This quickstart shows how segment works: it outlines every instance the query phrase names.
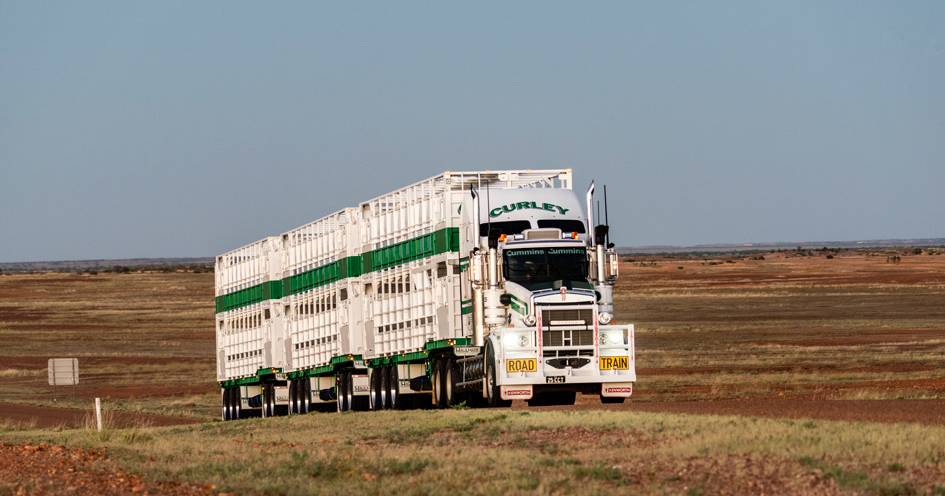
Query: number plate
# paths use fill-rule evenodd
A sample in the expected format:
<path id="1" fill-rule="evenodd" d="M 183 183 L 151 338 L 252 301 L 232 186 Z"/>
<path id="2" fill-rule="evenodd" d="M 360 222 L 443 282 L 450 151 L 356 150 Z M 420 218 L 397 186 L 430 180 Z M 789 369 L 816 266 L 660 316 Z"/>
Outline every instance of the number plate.
<path id="1" fill-rule="evenodd" d="M 527 359 L 508 359 L 506 362 L 507 373 L 524 372 L 537 372 L 537 360 L 533 358 L 529 358 Z"/>
<path id="2" fill-rule="evenodd" d="M 628 370 L 629 366 L 629 357 L 625 356 L 601 356 L 599 359 L 599 366 L 600 370 Z"/>
<path id="3" fill-rule="evenodd" d="M 480 354 L 480 347 L 476 346 L 462 346 L 458 345 L 453 348 L 455 356 L 463 357 L 474 356 Z"/>
<path id="4" fill-rule="evenodd" d="M 546 376 L 546 383 L 553 384 L 562 384 L 566 382 L 566 377 L 564 376 Z"/>

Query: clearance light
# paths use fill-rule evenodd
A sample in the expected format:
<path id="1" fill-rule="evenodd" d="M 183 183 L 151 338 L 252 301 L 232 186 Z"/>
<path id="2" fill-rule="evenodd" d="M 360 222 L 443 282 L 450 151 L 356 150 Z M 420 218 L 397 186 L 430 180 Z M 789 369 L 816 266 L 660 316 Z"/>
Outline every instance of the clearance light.
<path id="1" fill-rule="evenodd" d="M 578 233 L 576 232 L 572 232 L 571 235 L 571 239 L 578 239 Z"/>
<path id="2" fill-rule="evenodd" d="M 506 234 L 502 234 L 498 237 L 498 241 L 503 243 L 507 240 L 507 236 Z"/>

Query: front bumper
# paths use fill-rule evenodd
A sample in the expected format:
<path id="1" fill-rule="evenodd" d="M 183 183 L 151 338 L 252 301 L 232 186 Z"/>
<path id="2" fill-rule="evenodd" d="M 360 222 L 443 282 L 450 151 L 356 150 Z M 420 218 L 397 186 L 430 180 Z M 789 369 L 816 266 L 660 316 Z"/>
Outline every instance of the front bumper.
<path id="1" fill-rule="evenodd" d="M 534 386 L 561 387 L 600 384 L 602 393 L 606 396 L 630 396 L 635 379 L 634 325 L 603 325 L 595 329 L 593 342 L 574 345 L 563 343 L 553 346 L 542 343 L 535 328 L 512 328 L 500 329 L 493 332 L 495 340 L 497 380 L 499 386 Z M 621 339 L 601 339 L 601 335 L 613 336 L 620 335 Z"/>

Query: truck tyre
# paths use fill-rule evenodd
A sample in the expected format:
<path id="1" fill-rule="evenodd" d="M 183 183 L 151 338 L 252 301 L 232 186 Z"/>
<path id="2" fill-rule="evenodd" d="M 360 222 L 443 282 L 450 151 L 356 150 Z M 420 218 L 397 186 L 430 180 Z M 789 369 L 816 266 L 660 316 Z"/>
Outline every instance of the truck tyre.
<path id="1" fill-rule="evenodd" d="M 501 399 L 501 391 L 500 387 L 497 383 L 497 376 L 494 352 L 491 341 L 486 344 L 485 367 L 486 371 L 485 376 L 486 401 L 489 407 L 506 407 L 511 406 L 511 400 L 505 400 Z"/>
<path id="2" fill-rule="evenodd" d="M 369 405 L 370 409 L 375 411 L 383 409 L 382 394 L 382 368 L 370 369 L 369 388 Z"/>
<path id="3" fill-rule="evenodd" d="M 432 387 L 431 404 L 433 408 L 443 408 L 442 399 L 442 364 L 441 360 L 437 358 L 431 364 L 431 381 Z"/>
<path id="4" fill-rule="evenodd" d="M 336 385 L 337 407 L 339 412 L 349 411 L 351 408 L 351 396 L 349 388 L 350 383 L 349 380 L 350 373 L 346 371 L 340 371 L 336 378 Z"/>
<path id="5" fill-rule="evenodd" d="M 268 397 L 267 386 L 264 384 L 260 386 L 261 406 L 261 416 L 265 418 L 270 416 L 268 409 Z"/>
<path id="6" fill-rule="evenodd" d="M 288 380 L 288 398 L 289 396 L 288 413 L 290 415 L 297 413 L 296 408 L 297 401 L 296 396 L 297 389 L 296 384 L 296 379 Z"/>
<path id="7" fill-rule="evenodd" d="M 221 391 L 222 406 L 221 411 L 221 417 L 224 422 L 230 420 L 229 415 L 230 415 L 229 406 L 229 390 L 224 387 Z"/>
<path id="8" fill-rule="evenodd" d="M 451 406 L 459 404 L 462 400 L 462 396 L 457 388 L 457 365 L 452 357 L 444 359 L 443 372 L 443 379 L 444 399 L 447 406 Z"/>
<path id="9" fill-rule="evenodd" d="M 301 379 L 302 389 L 301 393 L 302 403 L 302 413 L 305 414 L 309 413 L 311 410 L 311 380 L 309 377 L 305 377 Z"/>
<path id="10" fill-rule="evenodd" d="M 232 388 L 231 406 L 231 415 L 230 413 L 231 420 L 237 420 L 241 418 L 241 391 L 240 387 Z"/>
<path id="11" fill-rule="evenodd" d="M 396 365 L 391 365 L 386 368 L 387 372 L 385 376 L 386 381 L 385 386 L 387 401 L 387 408 L 393 409 L 397 409 L 401 407 L 401 400 L 399 392 L 399 373 Z"/>
<path id="12" fill-rule="evenodd" d="M 623 404 L 626 398 L 622 397 L 607 397 L 601 396 L 600 399 L 602 404 Z"/>

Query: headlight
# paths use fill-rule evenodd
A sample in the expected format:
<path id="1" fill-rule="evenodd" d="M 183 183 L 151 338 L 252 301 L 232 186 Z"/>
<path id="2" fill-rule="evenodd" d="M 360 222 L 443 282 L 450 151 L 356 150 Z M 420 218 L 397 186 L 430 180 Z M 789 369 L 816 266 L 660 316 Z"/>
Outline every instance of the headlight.
<path id="1" fill-rule="evenodd" d="M 610 323 L 613 317 L 612 313 L 606 312 L 602 312 L 598 314 L 598 319 L 600 323 L 605 325 Z"/>
<path id="2" fill-rule="evenodd" d="M 531 340 L 529 334 L 525 332 L 510 332 L 503 335 L 503 345 L 506 349 L 523 348 L 528 348 L 531 344 Z"/>
<path id="3" fill-rule="evenodd" d="M 619 329 L 612 329 L 600 330 L 599 335 L 599 341 L 600 345 L 617 345 L 624 344 L 623 334 L 623 330 L 618 328 Z"/>
<path id="4" fill-rule="evenodd" d="M 524 316 L 523 320 L 526 325 L 530 326 L 534 326 L 536 323 L 536 319 L 534 315 L 529 314 L 529 315 Z"/>

